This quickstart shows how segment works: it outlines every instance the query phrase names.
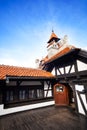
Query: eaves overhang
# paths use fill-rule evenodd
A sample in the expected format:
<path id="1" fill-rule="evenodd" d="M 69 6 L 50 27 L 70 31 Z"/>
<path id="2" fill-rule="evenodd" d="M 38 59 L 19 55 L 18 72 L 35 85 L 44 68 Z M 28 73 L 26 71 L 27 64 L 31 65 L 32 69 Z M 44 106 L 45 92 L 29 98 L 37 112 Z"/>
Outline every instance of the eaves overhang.
<path id="1" fill-rule="evenodd" d="M 5 81 L 6 79 L 13 80 L 26 80 L 24 81 L 33 80 L 48 80 L 55 79 L 55 76 L 51 77 L 42 77 L 36 76 L 38 77 L 34 76 L 14 76 L 6 75 Z"/>
<path id="2" fill-rule="evenodd" d="M 63 57 L 65 59 L 66 57 L 66 61 L 68 57 L 70 57 L 77 58 L 77 54 L 79 53 L 80 49 L 78 48 L 74 48 L 76 49 L 72 49 L 68 52 L 57 57 L 53 58 L 50 59 L 43 64 L 44 65 L 50 64 L 56 61 L 59 61 L 61 58 L 61 61 Z M 74 59 L 70 59 L 68 60 L 72 60 Z M 75 56 L 76 57 L 74 57 L 74 56 Z"/>

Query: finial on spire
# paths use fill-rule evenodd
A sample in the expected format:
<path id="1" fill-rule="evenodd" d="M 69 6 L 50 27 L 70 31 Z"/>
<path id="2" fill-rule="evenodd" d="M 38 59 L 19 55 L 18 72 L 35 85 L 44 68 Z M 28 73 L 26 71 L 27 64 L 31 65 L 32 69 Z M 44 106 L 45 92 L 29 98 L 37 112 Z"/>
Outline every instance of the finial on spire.
<path id="1" fill-rule="evenodd" d="M 54 33 L 53 26 L 52 28 L 52 33 Z"/>

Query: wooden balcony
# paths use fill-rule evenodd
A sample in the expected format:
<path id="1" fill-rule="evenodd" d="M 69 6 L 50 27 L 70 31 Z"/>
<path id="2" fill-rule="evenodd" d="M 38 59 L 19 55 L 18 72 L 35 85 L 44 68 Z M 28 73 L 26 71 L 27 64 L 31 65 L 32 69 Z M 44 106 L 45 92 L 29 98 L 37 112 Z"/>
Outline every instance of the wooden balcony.
<path id="1" fill-rule="evenodd" d="M 24 112 L 8 115 L 0 117 L 0 130 L 86 130 L 87 128 L 87 117 L 80 115 L 76 114 L 74 110 L 72 108 L 68 107 L 59 107 L 52 106 L 48 107 L 32 110 Z"/>

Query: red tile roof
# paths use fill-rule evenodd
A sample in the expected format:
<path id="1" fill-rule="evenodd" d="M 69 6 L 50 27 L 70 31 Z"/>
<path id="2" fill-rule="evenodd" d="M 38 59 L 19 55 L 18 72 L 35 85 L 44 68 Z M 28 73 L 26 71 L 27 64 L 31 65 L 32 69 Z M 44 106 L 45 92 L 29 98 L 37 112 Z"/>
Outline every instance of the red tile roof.
<path id="1" fill-rule="evenodd" d="M 4 65 L 0 65 L 0 79 L 5 79 L 6 77 L 6 75 L 13 76 L 23 76 L 28 77 L 26 76 L 33 77 L 47 77 L 45 78 L 55 77 L 49 72 L 47 72 L 43 70 L 36 69 L 30 68 L 20 67 L 12 66 Z"/>

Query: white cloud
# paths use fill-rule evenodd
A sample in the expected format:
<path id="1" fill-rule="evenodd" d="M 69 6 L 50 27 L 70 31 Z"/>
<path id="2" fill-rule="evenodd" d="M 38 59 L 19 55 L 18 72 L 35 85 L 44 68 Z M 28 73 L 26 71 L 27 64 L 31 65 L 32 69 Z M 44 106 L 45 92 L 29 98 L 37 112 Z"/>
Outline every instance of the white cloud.
<path id="1" fill-rule="evenodd" d="M 2 58 L 4 57 L 0 58 L 0 64 L 9 65 L 15 66 L 19 66 L 26 67 L 35 68 L 35 60 L 34 59 L 30 60 L 32 59 L 28 60 L 24 59 L 17 58 L 19 59 L 9 58 Z"/>
<path id="2" fill-rule="evenodd" d="M 17 61 L 13 60 L 15 59 L 7 58 L 1 58 L 0 60 L 0 64 L 9 65 L 14 65 L 14 66 L 18 64 Z"/>
<path id="3" fill-rule="evenodd" d="M 35 62 L 34 55 L 33 56 L 31 52 L 32 50 L 29 52 L 26 50 L 24 49 L 23 51 L 23 48 L 19 49 L 21 48 L 17 49 L 14 48 L 14 50 L 8 49 L 7 50 L 3 48 L 2 50 L 0 47 L 0 53 L 1 51 L 0 58 L 0 64 L 10 65 L 17 66 L 31 67 L 35 67 L 35 63 L 33 62 Z"/>

